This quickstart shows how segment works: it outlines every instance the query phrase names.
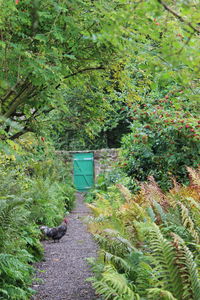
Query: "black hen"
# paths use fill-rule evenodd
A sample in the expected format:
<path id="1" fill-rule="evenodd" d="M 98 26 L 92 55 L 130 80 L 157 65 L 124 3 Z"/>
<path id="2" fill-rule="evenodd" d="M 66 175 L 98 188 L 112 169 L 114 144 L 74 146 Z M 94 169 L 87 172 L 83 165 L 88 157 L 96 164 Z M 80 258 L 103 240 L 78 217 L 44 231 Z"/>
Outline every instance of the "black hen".
<path id="1" fill-rule="evenodd" d="M 58 241 L 58 243 L 60 239 L 66 234 L 67 230 L 67 225 L 68 221 L 67 218 L 65 218 L 60 226 L 52 228 L 50 228 L 46 226 L 41 226 L 40 228 L 47 237 L 53 239 L 54 242 Z"/>

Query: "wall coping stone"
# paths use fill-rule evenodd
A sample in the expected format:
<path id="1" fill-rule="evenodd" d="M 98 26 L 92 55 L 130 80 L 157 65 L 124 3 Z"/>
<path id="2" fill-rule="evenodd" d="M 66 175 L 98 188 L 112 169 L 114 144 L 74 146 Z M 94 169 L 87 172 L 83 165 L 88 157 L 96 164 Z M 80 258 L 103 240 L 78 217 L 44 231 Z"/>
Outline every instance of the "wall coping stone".
<path id="1" fill-rule="evenodd" d="M 102 148 L 104 149 L 90 150 L 57 150 L 56 153 L 61 154 L 68 154 L 83 153 L 89 153 L 93 152 L 91 153 L 100 152 L 117 152 L 121 149 L 119 148 Z"/>

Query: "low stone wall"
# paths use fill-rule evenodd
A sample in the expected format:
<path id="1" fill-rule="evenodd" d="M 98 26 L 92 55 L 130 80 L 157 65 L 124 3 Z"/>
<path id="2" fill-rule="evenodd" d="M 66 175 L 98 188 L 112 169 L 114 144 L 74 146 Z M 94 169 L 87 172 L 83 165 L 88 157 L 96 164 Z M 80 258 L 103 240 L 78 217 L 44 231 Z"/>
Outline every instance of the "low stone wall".
<path id="1" fill-rule="evenodd" d="M 72 158 L 73 154 L 78 153 L 93 153 L 94 155 L 94 166 L 95 178 L 101 173 L 111 169 L 113 162 L 117 161 L 119 149 L 101 149 L 99 150 L 95 150 L 75 151 L 56 151 L 57 154 L 62 156 L 63 157 L 65 161 L 72 162 Z"/>
<path id="2" fill-rule="evenodd" d="M 101 173 L 110 170 L 113 164 L 113 162 L 116 162 L 118 158 L 118 154 L 119 150 L 117 149 L 100 149 L 102 150 L 98 150 L 94 151 L 94 160 L 95 172 L 95 176 L 97 176 Z"/>

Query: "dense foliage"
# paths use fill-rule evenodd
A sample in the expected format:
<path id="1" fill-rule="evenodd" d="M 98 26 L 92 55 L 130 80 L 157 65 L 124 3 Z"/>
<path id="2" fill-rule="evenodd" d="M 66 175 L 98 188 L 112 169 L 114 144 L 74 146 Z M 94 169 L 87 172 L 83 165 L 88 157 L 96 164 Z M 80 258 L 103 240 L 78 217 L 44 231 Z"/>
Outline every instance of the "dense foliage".
<path id="1" fill-rule="evenodd" d="M 38 132 L 40 128 L 45 126 L 46 131 L 50 129 L 57 142 L 59 131 L 73 134 L 78 129 L 83 133 L 90 135 L 94 131 L 98 131 L 101 123 L 106 117 L 106 112 L 112 109 L 111 103 L 115 95 L 111 98 L 112 90 L 112 82 L 108 85 L 112 69 L 126 50 L 122 48 L 124 31 L 126 27 L 125 19 L 131 13 L 120 0 L 114 1 L 108 4 L 107 1 L 55 1 L 51 0 L 41 1 L 20 0 L 16 4 L 13 0 L 1 1 L 0 20 L 1 45 L 0 52 L 2 70 L 0 80 L 0 110 L 2 117 L 1 122 L 3 126 L 1 133 L 5 138 L 14 139 L 29 131 Z M 108 94 L 107 98 L 102 95 Z"/>
<path id="2" fill-rule="evenodd" d="M 96 276 L 90 279 L 97 292 L 105 299 L 126 299 L 181 300 L 191 299 L 198 300 L 200 296 L 199 254 L 200 238 L 199 224 L 200 208 L 199 204 L 200 174 L 199 170 L 188 169 L 191 184 L 187 187 L 177 184 L 174 180 L 174 186 L 166 195 L 162 192 L 152 177 L 149 178 L 149 182 L 141 185 L 140 193 L 134 195 L 125 187 L 121 184 L 109 185 L 106 192 L 99 189 L 94 202 L 89 205 L 95 215 L 88 218 L 88 224 L 90 229 L 101 248 L 100 255 L 97 261 L 89 259 Z"/>
<path id="3" fill-rule="evenodd" d="M 200 162 L 200 124 L 198 112 L 197 108 L 189 108 L 184 102 L 189 103 L 179 90 L 167 95 L 160 99 L 153 99 L 146 104 L 142 103 L 130 108 L 126 108 L 129 118 L 135 119 L 131 127 L 131 133 L 123 137 L 122 142 L 122 161 L 121 165 L 128 174 L 139 181 L 145 181 L 151 175 L 153 175 L 161 187 L 166 190 L 170 188 L 172 183 L 171 179 L 172 173 L 179 182 L 187 182 L 186 166 L 190 166 L 197 167 Z M 184 100 L 182 104 L 181 100 L 182 96 Z"/>
<path id="4" fill-rule="evenodd" d="M 0 0 L 0 21 L 1 46 L 0 51 L 2 73 L 0 77 L 0 107 L 2 128 L 1 133 L 4 138 L 14 139 L 28 131 L 33 131 L 37 133 L 43 129 L 47 133 L 50 129 L 51 135 L 60 147 L 82 147 L 96 145 L 96 141 L 92 142 L 91 138 L 100 133 L 99 145 L 119 145 L 119 137 L 115 132 L 127 133 L 128 123 L 125 117 L 122 122 L 121 111 L 124 102 L 134 106 L 141 103 L 147 104 L 156 95 L 157 100 L 177 88 L 184 94 L 172 99 L 176 111 L 179 102 L 189 109 L 197 108 L 199 89 L 198 75 L 199 71 L 199 29 L 198 22 L 199 18 L 198 1 L 175 1 L 170 1 L 166 4 L 162 1 L 153 0 L 149 1 L 132 1 L 116 0 L 111 2 L 105 1 L 59 1 L 47 0 L 43 1 L 33 0 L 6 1 Z M 113 143 L 112 138 L 118 141 Z"/>
<path id="5" fill-rule="evenodd" d="M 0 174 L 0 265 L 1 269 L 0 280 L 0 299 L 29 299 L 33 292 L 30 287 L 33 276 L 33 270 L 32 263 L 42 258 L 43 253 L 43 249 L 40 243 L 41 235 L 39 228 L 41 224 L 52 226 L 59 224 L 62 220 L 67 211 L 71 210 L 74 200 L 74 192 L 68 170 L 60 158 L 56 158 L 53 147 L 48 143 L 43 141 L 39 141 L 32 136 L 27 136 L 17 142 L 7 142 L 1 143 Z"/>

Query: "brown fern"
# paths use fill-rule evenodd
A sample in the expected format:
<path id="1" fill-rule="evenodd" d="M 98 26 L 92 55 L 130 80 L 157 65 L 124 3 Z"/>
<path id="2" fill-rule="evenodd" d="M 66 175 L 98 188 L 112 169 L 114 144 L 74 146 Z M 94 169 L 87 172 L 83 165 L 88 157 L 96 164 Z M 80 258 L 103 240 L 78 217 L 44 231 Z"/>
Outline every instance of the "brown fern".
<path id="1" fill-rule="evenodd" d="M 175 194 L 179 192 L 181 188 L 181 186 L 177 181 L 175 177 L 174 176 L 170 179 L 172 179 L 173 187 L 170 191 L 172 194 Z"/>
<path id="2" fill-rule="evenodd" d="M 167 198 L 165 194 L 162 191 L 156 182 L 153 176 L 149 176 L 148 178 L 148 182 L 147 183 L 143 183 L 141 184 L 141 188 L 145 195 L 146 199 L 148 199 L 151 205 L 152 205 L 154 201 L 158 202 L 163 208 L 163 209 L 167 209 L 169 207 L 169 203 Z"/>
<path id="3" fill-rule="evenodd" d="M 128 190 L 129 189 L 124 186 L 125 185 L 120 184 L 116 184 L 116 186 L 120 191 L 121 193 L 124 197 L 127 202 L 129 202 L 131 200 L 132 196 L 131 192 Z"/>
<path id="4" fill-rule="evenodd" d="M 198 169 L 194 169 L 190 167 L 186 167 L 189 175 L 190 183 L 190 187 L 196 190 L 197 190 L 198 193 L 200 193 L 200 166 Z"/>

